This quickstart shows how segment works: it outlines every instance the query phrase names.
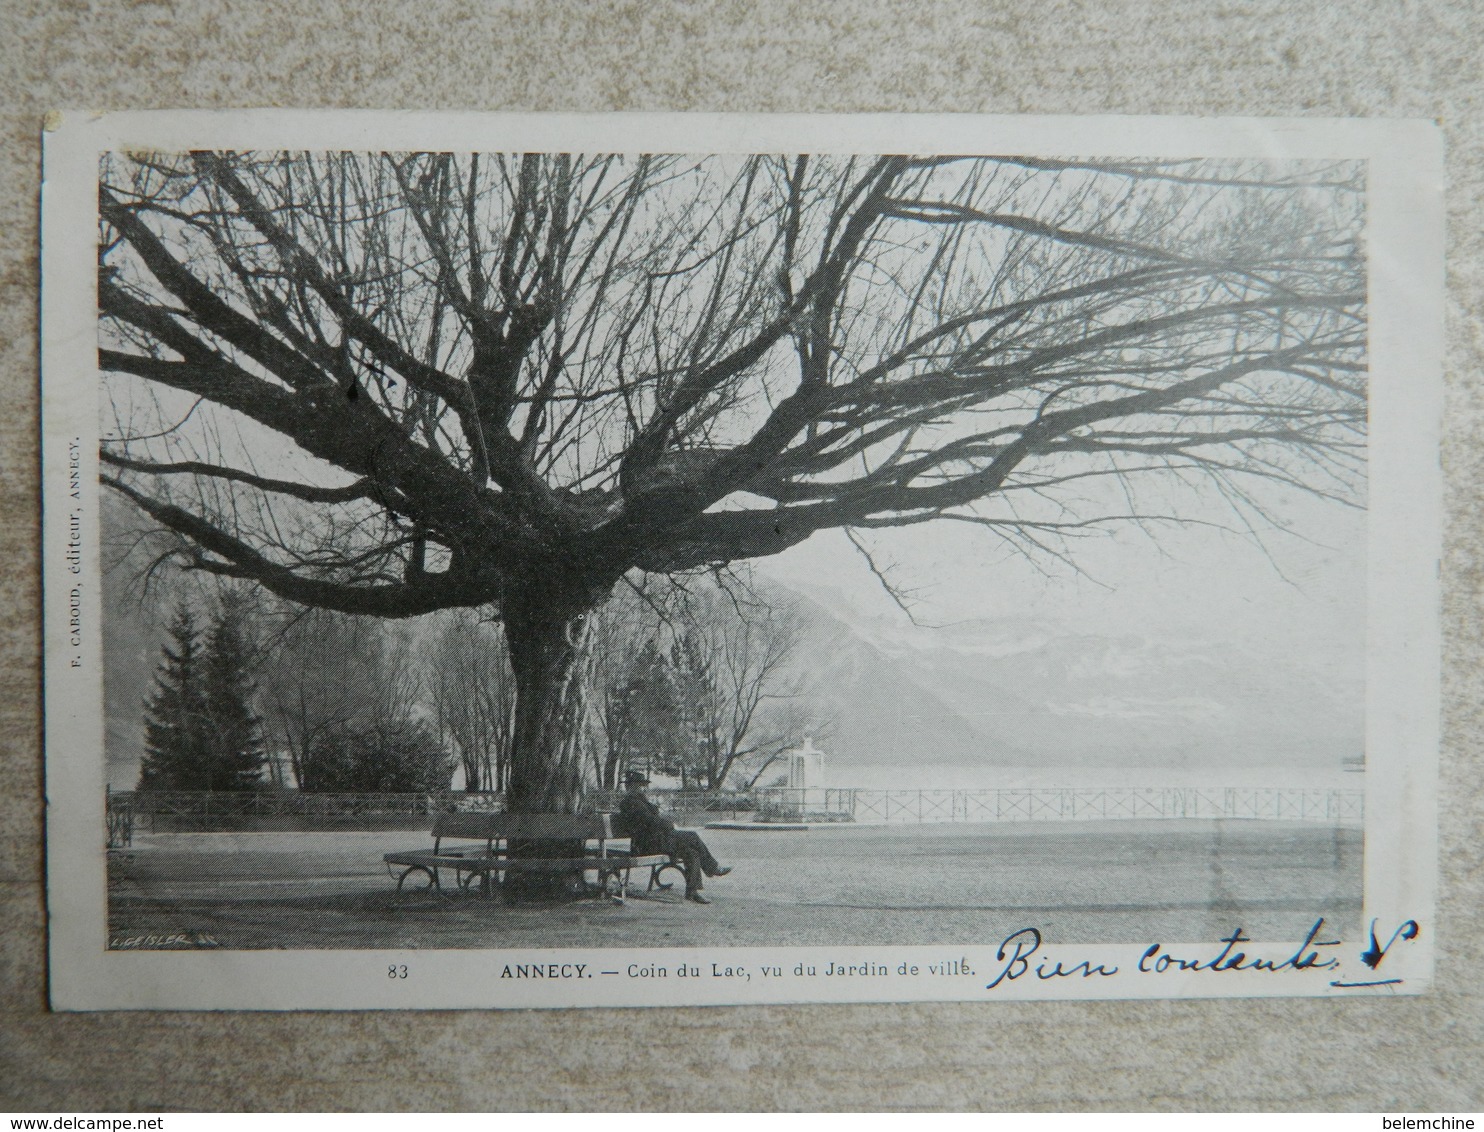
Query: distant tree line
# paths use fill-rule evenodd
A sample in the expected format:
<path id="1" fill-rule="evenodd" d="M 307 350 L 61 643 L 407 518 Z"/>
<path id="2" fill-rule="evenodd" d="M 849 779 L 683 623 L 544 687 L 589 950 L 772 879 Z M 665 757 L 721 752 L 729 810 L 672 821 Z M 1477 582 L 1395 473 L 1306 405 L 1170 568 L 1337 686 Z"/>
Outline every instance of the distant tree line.
<path id="1" fill-rule="evenodd" d="M 596 683 L 602 745 L 595 752 L 594 781 L 609 788 L 617 785 L 625 768 L 634 766 L 678 778 L 683 787 L 715 790 L 727 785 L 752 786 L 813 721 L 808 679 L 796 663 L 808 624 L 794 601 L 721 586 L 679 589 L 672 587 L 618 596 L 599 615 L 597 648 L 601 676 Z"/>
<path id="2" fill-rule="evenodd" d="M 258 594 L 225 590 L 211 598 L 177 596 L 144 717 L 146 749 L 139 790 L 246 790 L 295 787 L 308 792 L 440 792 L 456 780 L 468 791 L 505 791 L 510 780 L 516 686 L 502 625 L 485 611 L 461 608 L 404 623 L 289 606 Z M 596 616 L 591 698 L 583 736 L 587 784 L 614 789 L 630 766 L 673 777 L 687 788 L 753 787 L 811 722 L 807 682 L 799 672 L 799 648 L 808 624 L 793 601 L 731 582 L 674 579 L 630 588 Z"/>

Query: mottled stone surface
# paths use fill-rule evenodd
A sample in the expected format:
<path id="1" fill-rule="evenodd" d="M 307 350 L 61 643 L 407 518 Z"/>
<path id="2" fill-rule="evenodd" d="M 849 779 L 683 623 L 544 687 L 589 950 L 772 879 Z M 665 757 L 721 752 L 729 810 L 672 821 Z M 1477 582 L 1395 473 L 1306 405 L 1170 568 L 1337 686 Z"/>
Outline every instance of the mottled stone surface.
<path id="1" fill-rule="evenodd" d="M 1484 1108 L 1483 877 L 1480 870 L 1484 647 L 1478 616 L 1484 573 L 1484 463 L 1481 429 L 1481 56 L 1484 20 L 1475 4 L 1348 1 L 1319 4 L 1106 2 L 920 3 L 472 3 L 148 3 L 13 0 L 0 8 L 4 157 L 0 169 L 0 602 L 7 626 L 0 653 L 0 1109 L 99 1110 L 342 1108 L 1135 1108 L 1451 1110 Z M 880 1006 L 559 1013 L 48 1016 L 45 1009 L 37 536 L 36 228 L 40 121 L 45 109 L 272 106 L 557 110 L 1090 112 L 1425 117 L 1442 121 L 1449 145 L 1450 293 L 1447 415 L 1443 459 L 1450 480 L 1445 579 L 1446 709 L 1441 779 L 1443 863 L 1437 994 L 1406 1000 Z M 500 1070 L 468 1071 L 470 1049 L 485 1049 Z"/>

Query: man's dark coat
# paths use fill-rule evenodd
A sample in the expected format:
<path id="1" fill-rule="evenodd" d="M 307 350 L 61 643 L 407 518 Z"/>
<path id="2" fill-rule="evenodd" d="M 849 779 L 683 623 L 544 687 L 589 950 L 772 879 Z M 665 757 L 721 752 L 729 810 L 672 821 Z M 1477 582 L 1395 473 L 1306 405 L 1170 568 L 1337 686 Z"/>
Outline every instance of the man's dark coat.
<path id="1" fill-rule="evenodd" d="M 623 832 L 631 838 L 631 850 L 636 856 L 654 854 L 672 855 L 675 851 L 675 840 L 676 828 L 674 822 L 662 815 L 659 807 L 635 790 L 624 795 L 620 803 L 618 812 L 622 819 Z"/>

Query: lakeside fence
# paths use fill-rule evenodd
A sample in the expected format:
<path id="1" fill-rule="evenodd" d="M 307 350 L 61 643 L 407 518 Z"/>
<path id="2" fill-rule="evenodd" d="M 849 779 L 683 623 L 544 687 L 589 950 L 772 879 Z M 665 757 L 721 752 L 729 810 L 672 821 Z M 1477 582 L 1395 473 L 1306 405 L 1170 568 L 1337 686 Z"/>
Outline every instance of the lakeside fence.
<path id="1" fill-rule="evenodd" d="M 881 823 L 1010 822 L 1153 819 L 1302 820 L 1342 824 L 1361 823 L 1364 815 L 1364 793 L 1358 788 L 1172 787 L 1045 787 L 962 790 L 912 790 L 841 788 L 794 789 L 774 787 L 747 791 L 650 791 L 648 796 L 668 812 L 686 816 L 688 821 L 738 819 L 834 821 Z M 321 794 L 279 791 L 260 793 L 210 792 L 120 792 L 107 794 L 107 836 L 111 849 L 129 845 L 135 829 L 171 831 L 249 828 L 276 825 L 309 830 L 404 828 L 442 812 L 502 810 L 503 796 L 495 793 Z M 616 811 L 621 792 L 599 791 L 588 794 L 584 808 L 593 811 Z"/>

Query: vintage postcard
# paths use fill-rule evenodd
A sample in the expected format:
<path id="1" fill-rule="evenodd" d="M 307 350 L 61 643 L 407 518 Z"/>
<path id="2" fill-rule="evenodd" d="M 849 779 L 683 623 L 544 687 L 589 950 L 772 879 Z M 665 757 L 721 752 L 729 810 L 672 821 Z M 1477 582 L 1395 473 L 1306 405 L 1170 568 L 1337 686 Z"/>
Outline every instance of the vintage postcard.
<path id="1" fill-rule="evenodd" d="M 1411 994 L 1429 988 L 1434 928 L 1442 285 L 1441 141 L 1428 122 L 1083 118 L 171 112 L 95 116 L 67 111 L 48 117 L 42 205 L 46 774 L 52 1004 L 59 1009 L 484 1008 L 879 1001 Z"/>

